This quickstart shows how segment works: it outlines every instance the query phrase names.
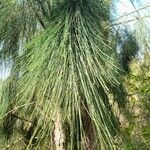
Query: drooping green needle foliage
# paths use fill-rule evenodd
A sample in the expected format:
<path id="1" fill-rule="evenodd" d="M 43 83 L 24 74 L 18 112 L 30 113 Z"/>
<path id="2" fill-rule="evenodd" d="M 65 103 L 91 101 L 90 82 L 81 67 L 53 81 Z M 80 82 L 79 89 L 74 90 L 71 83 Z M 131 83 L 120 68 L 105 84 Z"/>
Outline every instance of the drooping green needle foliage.
<path id="1" fill-rule="evenodd" d="M 30 40 L 32 36 L 36 33 L 36 31 L 40 29 L 41 25 L 40 23 L 38 28 L 38 18 L 35 17 L 35 13 L 33 13 L 33 10 L 26 1 L 25 1 L 4 0 L 0 2 L 0 43 L 1 47 L 0 54 L 0 58 L 2 63 L 0 64 L 1 68 L 11 66 L 11 70 L 10 75 L 7 79 L 3 85 L 3 87 L 1 90 L 2 95 L 1 98 L 0 113 L 2 113 L 1 116 L 7 110 L 11 110 L 11 107 L 8 107 L 16 95 L 16 88 L 19 72 L 19 68 L 21 67 L 16 67 L 18 57 L 23 53 L 24 48 L 24 44 Z M 5 123 L 7 124 L 8 123 L 8 132 L 5 133 L 10 133 L 9 126 L 9 122 L 13 121 L 10 118 L 12 117 L 6 117 L 6 120 L 11 120 Z M 10 125 L 11 127 L 11 122 Z"/>
<path id="2" fill-rule="evenodd" d="M 2 64 L 0 64 L 0 65 L 5 67 L 12 66 L 11 73 L 11 75 L 8 80 L 6 84 L 6 90 L 5 87 L 4 85 L 3 90 L 4 92 L 3 97 L 9 97 L 7 98 L 12 100 L 12 96 L 10 98 L 9 95 L 14 95 L 15 97 L 15 95 L 14 91 L 17 78 L 18 78 L 19 68 L 15 66 L 17 62 L 17 57 L 18 59 L 19 55 L 23 53 L 24 45 L 27 41 L 28 42 L 31 38 L 36 32 L 38 30 L 37 27 L 38 20 L 33 12 L 33 11 L 27 2 L 28 1 L 19 1 L 7 0 L 3 0 L 0 5 L 0 42 L 1 48 L 0 53 L 0 57 Z M 6 94 L 8 92 L 12 94 Z M 6 93 L 5 90 L 7 91 Z"/>
<path id="3" fill-rule="evenodd" d="M 103 149 L 110 150 L 116 149 L 114 141 L 114 137 L 118 131 L 118 123 L 112 110 L 109 98 L 109 93 L 114 94 L 114 97 L 120 96 L 118 93 L 120 86 L 118 82 L 119 70 L 116 63 L 117 61 L 115 56 L 116 52 L 110 41 L 111 32 L 104 26 L 109 26 L 111 0 L 106 0 L 102 1 L 98 0 L 32 0 L 5 0 L 1 3 L 0 18 L 0 40 L 2 47 L 0 52 L 3 60 L 10 58 L 12 67 L 9 78 L 5 81 L 2 91 L 1 98 L 0 119 L 1 133 L 5 135 L 7 140 L 15 144 L 18 138 L 22 142 L 23 148 L 28 149 L 54 149 L 55 139 L 56 120 L 60 117 L 64 135 L 63 140 L 63 149 L 75 150 L 90 149 L 96 150 Z"/>
<path id="4" fill-rule="evenodd" d="M 93 129 L 93 146 L 95 143 L 97 148 L 114 149 L 112 134 L 115 130 L 113 117 L 107 96 L 108 89 L 107 84 L 112 84 L 116 82 L 115 76 L 117 72 L 117 69 L 110 55 L 112 50 L 109 46 L 107 41 L 101 31 L 101 22 L 106 20 L 104 19 L 109 16 L 107 9 L 107 3 L 103 4 L 98 1 L 93 2 L 89 1 L 84 2 L 82 1 L 65 1 L 59 6 L 62 11 L 55 12 L 48 28 L 28 45 L 27 49 L 22 59 L 23 64 L 21 66 L 22 76 L 19 81 L 18 88 L 18 94 L 16 100 L 17 101 L 12 103 L 19 106 L 22 105 L 29 104 L 34 102 L 34 105 L 25 107 L 18 112 L 24 116 L 25 112 L 33 119 L 38 118 L 35 129 L 31 138 L 31 141 L 36 134 L 37 138 L 37 145 L 40 144 L 40 141 L 44 144 L 52 133 L 53 123 L 55 120 L 58 112 L 61 112 L 63 119 L 63 123 L 67 122 L 69 127 L 69 140 L 71 144 L 70 149 L 83 149 L 86 145 L 85 137 L 87 132 L 85 128 L 86 120 L 83 113 L 87 113 L 91 120 L 91 126 Z M 29 148 L 31 143 L 30 141 L 28 146 Z M 44 114 L 48 115 L 48 119 Z M 98 14 L 104 14 L 101 16 Z"/>
<path id="5" fill-rule="evenodd" d="M 35 31 L 37 28 L 37 18 L 34 17 L 35 15 L 31 9 L 25 1 L 22 2 L 9 0 L 5 0 L 1 2 L 0 9 L 1 9 L 0 14 L 0 41 L 2 45 L 2 48 L 1 53 L 4 54 L 0 56 L 2 57 L 3 55 L 3 58 L 10 57 L 10 54 L 12 58 L 13 57 L 17 56 L 16 50 L 17 52 L 19 49 L 19 45 L 20 45 L 22 41 L 28 41 L 35 32 Z"/>

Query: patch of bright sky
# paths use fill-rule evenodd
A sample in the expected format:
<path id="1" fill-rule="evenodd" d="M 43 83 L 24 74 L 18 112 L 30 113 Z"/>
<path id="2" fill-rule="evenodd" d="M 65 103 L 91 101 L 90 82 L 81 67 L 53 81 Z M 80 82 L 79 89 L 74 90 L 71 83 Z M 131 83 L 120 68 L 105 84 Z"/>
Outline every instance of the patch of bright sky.
<path id="1" fill-rule="evenodd" d="M 116 3 L 116 9 L 117 11 L 115 12 L 116 16 L 116 18 L 120 18 L 117 20 L 117 24 L 119 22 L 125 22 L 121 25 L 127 25 L 127 24 L 133 28 L 134 28 L 134 24 L 135 24 L 136 18 L 137 16 L 141 18 L 145 17 L 143 16 L 148 16 L 149 14 L 149 17 L 145 18 L 144 19 L 144 20 L 149 21 L 150 19 L 150 0 L 114 0 Z M 129 14 L 132 12 L 135 12 L 130 15 L 126 15 Z M 134 6 L 133 7 L 132 2 L 134 2 Z M 138 9 L 143 8 L 143 7 L 145 8 L 140 10 Z M 135 11 L 137 10 L 136 9 L 140 11 L 136 12 Z M 128 21 L 130 20 L 135 20 L 135 21 Z"/>
<path id="2" fill-rule="evenodd" d="M 119 24 L 114 28 L 121 32 L 123 31 L 119 29 L 127 29 L 131 31 L 135 30 L 134 31 L 135 35 L 137 39 L 137 42 L 140 42 L 140 50 L 138 54 L 139 59 L 140 58 L 143 58 L 143 52 L 147 51 L 144 45 L 146 44 L 149 45 L 150 41 L 149 36 L 150 38 L 150 0 L 116 0 L 116 11 L 115 13 L 116 15 L 114 20 L 116 20 L 114 24 Z M 137 11 L 138 10 L 140 11 Z"/>
<path id="3" fill-rule="evenodd" d="M 0 67 L 0 85 L 1 83 L 1 79 L 5 79 L 9 76 L 10 72 L 10 67 L 11 69 L 10 65 L 7 65 L 7 67 L 2 64 Z"/>

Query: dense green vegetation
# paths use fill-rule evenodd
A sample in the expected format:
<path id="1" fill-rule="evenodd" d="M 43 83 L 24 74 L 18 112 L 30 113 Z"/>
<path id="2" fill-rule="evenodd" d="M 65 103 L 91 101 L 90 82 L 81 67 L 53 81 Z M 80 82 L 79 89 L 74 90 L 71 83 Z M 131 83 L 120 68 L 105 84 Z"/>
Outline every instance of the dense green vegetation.
<path id="1" fill-rule="evenodd" d="M 21 149 L 46 150 L 101 150 L 115 150 L 119 149 L 128 150 L 148 149 L 150 146 L 150 103 L 149 99 L 150 95 L 149 40 L 148 28 L 142 19 L 137 19 L 137 27 L 132 31 L 127 28 L 116 29 L 117 24 L 112 21 L 113 20 L 111 11 L 114 1 L 108 0 L 44 0 L 3 0 L 0 4 L 0 42 L 1 44 L 0 57 L 1 66 L 5 68 L 11 67 L 10 74 L 6 79 L 2 79 L 0 87 L 0 149 L 4 149 L 17 150 Z"/>

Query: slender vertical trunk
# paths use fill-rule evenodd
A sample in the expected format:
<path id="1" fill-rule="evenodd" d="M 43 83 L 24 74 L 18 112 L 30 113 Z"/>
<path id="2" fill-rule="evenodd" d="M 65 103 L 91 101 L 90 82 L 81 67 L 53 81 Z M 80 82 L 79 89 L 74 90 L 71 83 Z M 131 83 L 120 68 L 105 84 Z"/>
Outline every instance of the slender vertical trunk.
<path id="1" fill-rule="evenodd" d="M 63 128 L 62 123 L 62 118 L 60 112 L 59 112 L 56 117 L 56 120 L 54 124 L 55 128 L 54 129 L 54 141 L 56 149 L 57 150 L 65 150 L 65 137 Z"/>

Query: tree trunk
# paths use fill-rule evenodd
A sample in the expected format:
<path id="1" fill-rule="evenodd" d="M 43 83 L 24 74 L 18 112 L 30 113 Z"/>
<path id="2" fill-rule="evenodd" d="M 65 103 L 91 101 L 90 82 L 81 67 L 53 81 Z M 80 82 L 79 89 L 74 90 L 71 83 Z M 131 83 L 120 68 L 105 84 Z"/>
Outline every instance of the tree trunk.
<path id="1" fill-rule="evenodd" d="M 59 112 L 56 117 L 56 120 L 54 124 L 55 128 L 54 129 L 54 141 L 56 149 L 57 150 L 65 150 L 65 137 L 63 128 L 62 124 L 62 120 L 60 112 Z"/>

